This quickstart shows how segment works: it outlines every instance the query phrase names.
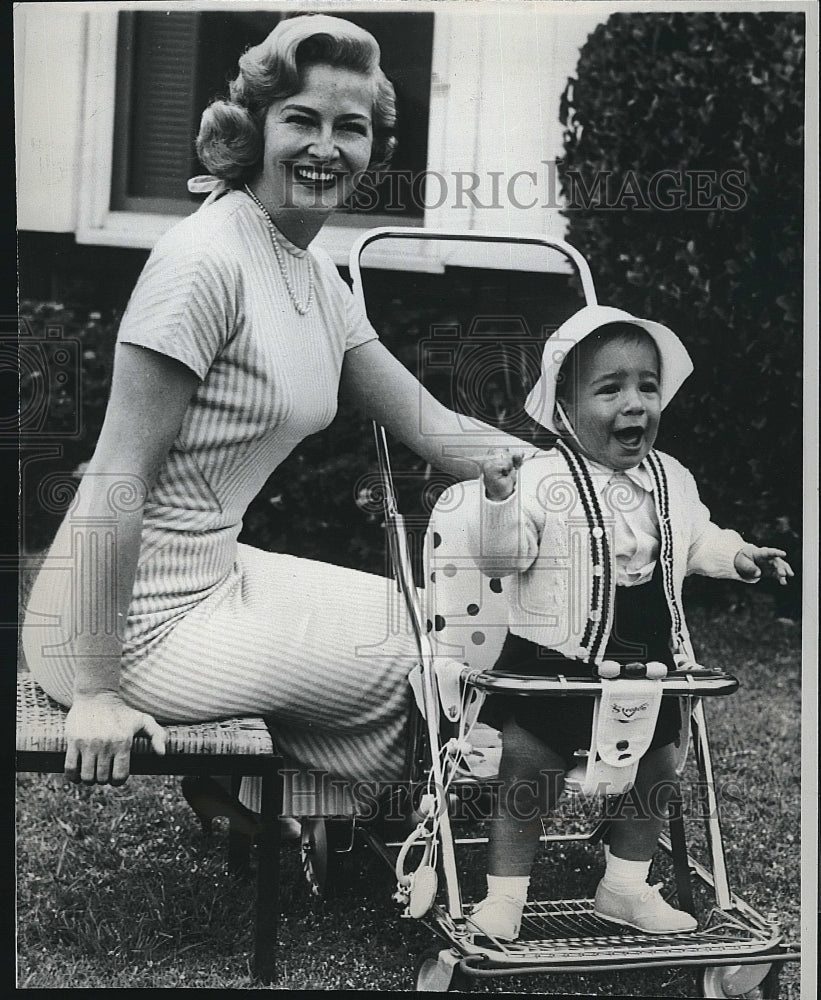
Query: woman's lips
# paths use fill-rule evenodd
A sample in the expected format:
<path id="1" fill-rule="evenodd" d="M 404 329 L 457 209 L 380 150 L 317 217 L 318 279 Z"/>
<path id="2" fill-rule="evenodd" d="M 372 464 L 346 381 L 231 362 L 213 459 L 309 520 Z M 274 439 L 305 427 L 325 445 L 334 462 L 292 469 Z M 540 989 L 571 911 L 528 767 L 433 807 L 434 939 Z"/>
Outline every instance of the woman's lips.
<path id="1" fill-rule="evenodd" d="M 315 187 L 328 187 L 336 185 L 343 177 L 342 173 L 324 168 L 314 167 L 295 166 L 293 169 L 293 178 L 298 183 Z"/>

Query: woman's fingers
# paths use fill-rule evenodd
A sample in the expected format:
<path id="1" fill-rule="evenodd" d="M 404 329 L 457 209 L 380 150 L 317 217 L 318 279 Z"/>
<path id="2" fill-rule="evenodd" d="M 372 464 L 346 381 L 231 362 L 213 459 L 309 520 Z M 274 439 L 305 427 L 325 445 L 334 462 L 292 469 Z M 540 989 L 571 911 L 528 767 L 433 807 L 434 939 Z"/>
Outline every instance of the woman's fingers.
<path id="1" fill-rule="evenodd" d="M 142 717 L 142 725 L 141 730 L 150 738 L 152 747 L 155 753 L 161 755 L 165 755 L 166 733 L 164 728 L 151 716 L 145 713 Z"/>
<path id="2" fill-rule="evenodd" d="M 86 752 L 81 752 L 81 758 L 80 779 L 83 784 L 94 784 L 97 779 L 97 753 L 90 750 Z"/>
<path id="3" fill-rule="evenodd" d="M 114 757 L 111 768 L 110 783 L 114 786 L 118 786 L 125 783 L 130 773 L 130 748 L 119 752 Z"/>
<path id="4" fill-rule="evenodd" d="M 64 769 L 69 780 L 92 784 L 121 784 L 127 779 L 130 769 L 130 756 L 134 736 L 143 731 L 150 740 L 153 751 L 160 755 L 165 754 L 166 732 L 151 715 L 136 710 L 124 704 L 118 696 L 106 692 L 90 697 L 77 698 L 66 718 L 67 748 Z"/>
<path id="5" fill-rule="evenodd" d="M 69 743 L 66 754 L 64 765 L 64 773 L 67 778 L 74 783 L 78 783 L 80 779 L 79 766 L 79 753 L 77 749 L 73 744 Z"/>

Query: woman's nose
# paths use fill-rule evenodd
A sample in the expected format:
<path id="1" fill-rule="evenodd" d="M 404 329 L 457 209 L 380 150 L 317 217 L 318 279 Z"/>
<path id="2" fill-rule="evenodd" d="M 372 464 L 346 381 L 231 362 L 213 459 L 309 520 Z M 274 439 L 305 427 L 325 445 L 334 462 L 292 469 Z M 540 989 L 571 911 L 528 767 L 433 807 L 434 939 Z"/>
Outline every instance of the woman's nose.
<path id="1" fill-rule="evenodd" d="M 309 150 L 316 157 L 323 160 L 330 160 L 335 156 L 336 148 L 332 127 L 322 127 L 317 130 L 312 139 Z"/>

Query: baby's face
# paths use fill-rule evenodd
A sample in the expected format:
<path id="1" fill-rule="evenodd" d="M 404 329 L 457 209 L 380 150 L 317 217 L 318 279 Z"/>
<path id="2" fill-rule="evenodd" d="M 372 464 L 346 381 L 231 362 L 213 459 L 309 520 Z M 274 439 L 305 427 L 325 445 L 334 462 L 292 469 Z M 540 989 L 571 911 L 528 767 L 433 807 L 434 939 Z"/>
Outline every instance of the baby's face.
<path id="1" fill-rule="evenodd" d="M 615 470 L 622 470 L 638 466 L 655 443 L 661 411 L 659 386 L 660 382 L 659 362 L 655 345 L 648 338 L 635 343 L 619 337 L 581 354 L 576 371 L 575 385 L 569 388 L 569 416 L 584 451 L 592 460 Z"/>

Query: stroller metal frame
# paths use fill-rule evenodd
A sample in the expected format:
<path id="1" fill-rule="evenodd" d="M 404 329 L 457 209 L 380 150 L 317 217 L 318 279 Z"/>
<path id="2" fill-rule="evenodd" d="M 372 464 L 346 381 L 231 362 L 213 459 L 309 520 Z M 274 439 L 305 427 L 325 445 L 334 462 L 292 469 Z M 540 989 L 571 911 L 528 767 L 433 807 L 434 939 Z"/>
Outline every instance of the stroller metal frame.
<path id="1" fill-rule="evenodd" d="M 719 671 L 676 672 L 662 682 L 664 695 L 685 698 L 691 707 L 692 745 L 700 783 L 705 790 L 704 819 L 710 870 L 692 857 L 686 847 L 680 800 L 671 803 L 669 834 L 662 834 L 658 845 L 672 858 L 680 906 L 693 911 L 692 882 L 696 880 L 713 894 L 715 903 L 701 927 L 688 935 L 650 935 L 618 928 L 593 914 L 591 899 L 530 901 L 525 908 L 520 939 L 509 943 L 478 937 L 471 930 L 460 887 L 455 846 L 482 842 L 484 838 L 455 839 L 444 790 L 449 782 L 442 769 L 443 733 L 433 647 L 427 633 L 415 585 L 403 518 L 397 503 L 385 430 L 374 423 L 390 557 L 394 574 L 408 613 L 419 654 L 430 780 L 442 799 L 435 834 L 444 889 L 421 918 L 446 945 L 424 959 L 418 969 L 418 991 L 447 991 L 465 976 L 620 970 L 666 966 L 700 966 L 703 996 L 777 996 L 777 976 L 782 963 L 800 958 L 798 947 L 785 943 L 773 915 L 763 916 L 731 891 L 727 871 L 703 697 L 731 694 L 738 687 L 736 679 Z M 563 253 L 576 269 L 587 304 L 596 303 L 592 274 L 583 256 L 566 242 L 537 236 L 384 227 L 364 233 L 349 253 L 354 292 L 364 302 L 360 260 L 365 248 L 380 238 L 536 245 Z M 531 696 L 594 693 L 603 689 L 600 680 L 561 678 L 527 678 L 527 688 Z M 461 682 L 485 692 L 523 690 L 521 678 L 465 668 Z M 366 826 L 358 826 L 367 841 L 392 869 L 396 844 L 385 842 Z M 598 841 L 606 824 L 582 834 L 552 834 L 541 837 L 544 842 Z"/>

